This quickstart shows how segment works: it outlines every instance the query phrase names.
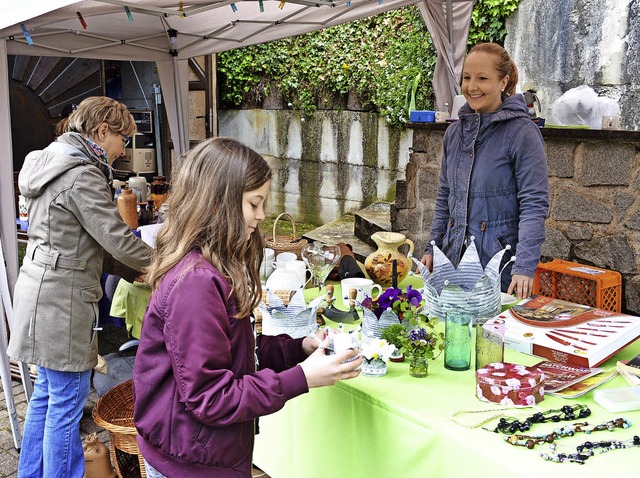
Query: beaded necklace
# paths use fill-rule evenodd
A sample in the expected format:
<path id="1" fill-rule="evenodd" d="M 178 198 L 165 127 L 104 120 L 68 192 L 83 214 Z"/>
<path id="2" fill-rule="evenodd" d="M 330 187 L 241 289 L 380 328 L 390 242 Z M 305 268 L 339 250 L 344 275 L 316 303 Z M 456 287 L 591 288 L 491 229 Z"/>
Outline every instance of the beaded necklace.
<path id="1" fill-rule="evenodd" d="M 596 426 L 589 426 L 588 422 L 577 423 L 559 428 L 548 434 L 530 435 L 526 435 L 514 434 L 508 437 L 505 437 L 505 441 L 510 444 L 516 446 L 522 446 L 532 450 L 537 444 L 552 443 L 558 439 L 580 433 L 590 434 L 594 432 L 606 430 L 612 431 L 616 428 L 621 428 L 625 429 L 630 427 L 631 423 L 627 420 L 622 418 L 608 421 Z"/>
<path id="2" fill-rule="evenodd" d="M 592 442 L 588 441 L 576 447 L 577 453 L 556 453 L 556 443 L 550 444 L 550 452 L 541 452 L 540 456 L 545 460 L 560 463 L 565 462 L 572 462 L 582 464 L 588 459 L 596 454 L 595 449 L 599 455 L 613 450 L 640 446 L 640 437 L 636 435 L 631 439 L 620 441 L 608 441 Z"/>
<path id="3" fill-rule="evenodd" d="M 554 409 L 543 412 L 538 412 L 527 418 L 522 422 L 516 418 L 510 417 L 500 418 L 498 425 L 494 428 L 493 432 L 513 435 L 518 432 L 528 431 L 533 425 L 538 423 L 568 421 L 586 418 L 592 413 L 586 405 L 578 404 L 574 406 L 566 405 L 559 409 Z"/>

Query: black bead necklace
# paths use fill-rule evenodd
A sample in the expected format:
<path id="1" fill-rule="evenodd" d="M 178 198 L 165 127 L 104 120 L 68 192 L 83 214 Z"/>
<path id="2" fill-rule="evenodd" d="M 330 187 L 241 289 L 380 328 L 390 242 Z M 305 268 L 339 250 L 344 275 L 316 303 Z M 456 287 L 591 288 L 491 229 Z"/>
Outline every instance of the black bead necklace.
<path id="1" fill-rule="evenodd" d="M 609 440 L 597 442 L 592 442 L 588 441 L 576 447 L 577 453 L 556 453 L 556 443 L 550 444 L 550 452 L 543 452 L 539 455 L 545 460 L 559 463 L 566 462 L 572 462 L 582 464 L 589 458 L 597 453 L 600 454 L 614 450 L 640 446 L 640 437 L 636 434 L 632 439 L 621 441 L 617 441 Z"/>
<path id="2" fill-rule="evenodd" d="M 497 433 L 509 434 L 511 435 L 520 432 L 525 432 L 531 429 L 533 425 L 539 423 L 552 422 L 569 421 L 586 418 L 591 414 L 591 410 L 586 405 L 578 404 L 573 406 L 566 405 L 559 409 L 554 409 L 543 412 L 538 412 L 527 418 L 523 422 L 513 417 L 506 417 L 500 418 L 499 422 L 493 431 Z"/>

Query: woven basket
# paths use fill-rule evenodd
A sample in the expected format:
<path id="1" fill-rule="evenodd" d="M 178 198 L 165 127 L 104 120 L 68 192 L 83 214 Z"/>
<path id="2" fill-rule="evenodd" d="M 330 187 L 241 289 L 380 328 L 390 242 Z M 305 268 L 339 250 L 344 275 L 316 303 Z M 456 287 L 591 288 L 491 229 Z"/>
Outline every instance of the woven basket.
<path id="1" fill-rule="evenodd" d="M 132 380 L 130 379 L 112 388 L 103 396 L 99 399 L 94 408 L 92 414 L 95 423 L 109 432 L 111 461 L 119 478 L 146 478 L 146 472 L 143 461 L 136 442 L 137 431 L 133 421 L 133 410 L 134 406 Z"/>
<path id="2" fill-rule="evenodd" d="M 296 225 L 291 215 L 287 213 L 281 213 L 275 218 L 273 225 L 273 233 L 272 238 L 265 241 L 266 247 L 273 249 L 276 255 L 282 252 L 291 252 L 296 254 L 298 260 L 302 260 L 301 251 L 308 243 L 307 239 L 296 238 Z M 278 222 L 283 216 L 286 216 L 292 224 L 292 236 L 276 235 L 276 230 Z"/>
<path id="3" fill-rule="evenodd" d="M 254 310 L 254 315 L 256 322 L 256 334 L 262 334 L 262 314 L 260 309 L 257 306 Z M 271 292 L 277 296 L 286 304 L 287 306 L 290 300 L 292 291 L 286 290 L 277 290 Z M 268 295 L 265 289 L 263 289 L 262 294 L 262 301 L 268 305 Z"/>

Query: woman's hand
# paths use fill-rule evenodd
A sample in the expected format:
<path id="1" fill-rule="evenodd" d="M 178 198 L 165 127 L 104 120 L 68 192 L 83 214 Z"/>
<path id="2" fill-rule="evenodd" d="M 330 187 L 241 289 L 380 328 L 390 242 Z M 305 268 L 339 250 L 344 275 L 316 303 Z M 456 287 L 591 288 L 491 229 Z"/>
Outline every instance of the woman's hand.
<path id="1" fill-rule="evenodd" d="M 533 278 L 524 275 L 514 274 L 512 276 L 512 280 L 507 292 L 510 295 L 515 293 L 518 299 L 522 299 L 527 298 L 531 295 L 533 288 Z"/>
<path id="2" fill-rule="evenodd" d="M 421 263 L 428 268 L 429 271 L 432 272 L 433 262 L 433 255 L 431 254 L 425 254 L 421 259 Z"/>
<path id="3" fill-rule="evenodd" d="M 317 348 L 307 359 L 300 364 L 304 372 L 307 382 L 309 388 L 312 388 L 333 385 L 340 380 L 349 379 L 358 376 L 360 372 L 359 368 L 363 360 L 363 355 L 354 360 L 343 364 L 342 362 L 357 355 L 359 351 L 351 349 L 341 353 L 332 355 L 325 355 L 325 349 L 329 344 L 328 338 L 325 338 L 322 346 Z"/>

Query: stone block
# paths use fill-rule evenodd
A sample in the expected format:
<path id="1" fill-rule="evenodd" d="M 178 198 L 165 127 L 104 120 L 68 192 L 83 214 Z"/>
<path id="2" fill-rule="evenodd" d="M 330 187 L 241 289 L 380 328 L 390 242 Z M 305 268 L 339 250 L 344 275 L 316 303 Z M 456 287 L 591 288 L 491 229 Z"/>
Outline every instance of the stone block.
<path id="1" fill-rule="evenodd" d="M 615 195 L 614 200 L 614 204 L 616 215 L 619 219 L 623 218 L 626 214 L 628 210 L 636 200 L 635 194 L 624 192 Z"/>
<path id="2" fill-rule="evenodd" d="M 423 152 L 415 152 L 415 151 L 410 154 L 409 159 L 407 166 L 410 164 L 415 164 L 419 168 L 425 167 L 430 164 L 429 158 L 427 153 Z"/>
<path id="3" fill-rule="evenodd" d="M 407 203 L 407 181 L 403 180 L 397 180 L 396 183 L 396 194 L 394 206 L 392 209 L 392 211 L 394 207 L 397 208 L 404 209 L 408 208 Z"/>
<path id="4" fill-rule="evenodd" d="M 609 142 L 594 141 L 581 144 L 576 153 L 576 162 L 578 166 L 576 173 L 578 183 L 585 186 L 604 185 L 628 186 L 637 147 L 631 143 L 618 143 L 614 149 Z"/>
<path id="5" fill-rule="evenodd" d="M 347 98 L 347 102 L 346 106 L 347 110 L 354 111 L 373 111 L 374 107 L 370 100 L 353 89 L 348 92 Z"/>
<path id="6" fill-rule="evenodd" d="M 626 221 L 625 225 L 631 229 L 640 231 L 640 211 L 636 211 L 638 212 L 633 213 Z"/>
<path id="7" fill-rule="evenodd" d="M 441 161 L 443 145 L 443 141 L 444 131 L 432 131 L 420 129 L 415 129 L 413 137 L 413 146 L 412 146 L 414 153 L 426 153 L 426 162 L 430 162 L 434 161 L 439 164 Z"/>
<path id="8" fill-rule="evenodd" d="M 584 195 L 573 190 L 565 189 L 558 191 L 552 202 L 551 215 L 551 219 L 559 221 L 570 221 L 600 223 L 609 224 L 614 217 L 608 205 L 596 198 Z"/>
<path id="9" fill-rule="evenodd" d="M 576 147 L 576 142 L 567 140 L 559 140 L 554 142 L 545 142 L 545 150 L 547 158 L 549 172 L 549 176 L 554 177 L 559 177 L 568 178 L 573 176 L 574 172 L 574 151 Z"/>
<path id="10" fill-rule="evenodd" d="M 430 168 L 422 168 L 419 173 L 417 184 L 417 201 L 427 201 L 435 204 L 435 202 L 439 185 L 439 170 L 432 167 Z"/>
<path id="11" fill-rule="evenodd" d="M 569 239 L 573 241 L 581 241 L 590 240 L 593 236 L 593 229 L 589 226 L 571 225 L 566 229 L 566 234 Z"/>
<path id="12" fill-rule="evenodd" d="M 555 228 L 547 227 L 546 232 L 546 238 L 541 248 L 541 255 L 545 257 L 560 258 L 569 257 L 571 246 L 571 242 L 566 238 L 562 232 Z"/>
<path id="13" fill-rule="evenodd" d="M 574 253 L 577 259 L 585 260 L 600 267 L 624 273 L 634 273 L 637 271 L 635 254 L 626 237 L 621 235 L 608 235 L 595 238 L 590 241 L 578 244 L 574 248 Z"/>
<path id="14" fill-rule="evenodd" d="M 628 281 L 626 277 L 623 277 L 623 296 L 625 299 L 623 306 L 623 312 L 627 312 L 636 315 L 640 315 L 640 279 L 636 276 L 632 276 Z"/>

